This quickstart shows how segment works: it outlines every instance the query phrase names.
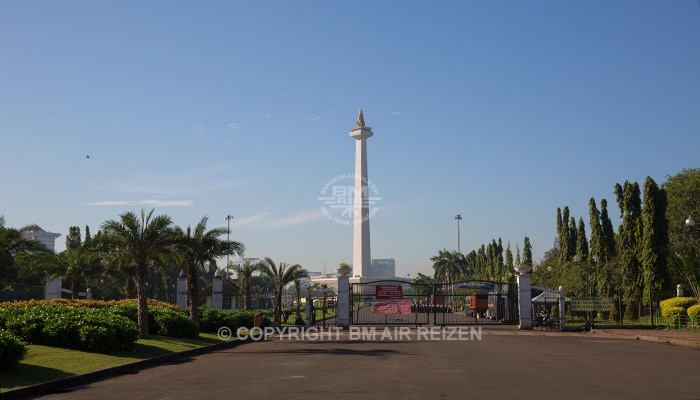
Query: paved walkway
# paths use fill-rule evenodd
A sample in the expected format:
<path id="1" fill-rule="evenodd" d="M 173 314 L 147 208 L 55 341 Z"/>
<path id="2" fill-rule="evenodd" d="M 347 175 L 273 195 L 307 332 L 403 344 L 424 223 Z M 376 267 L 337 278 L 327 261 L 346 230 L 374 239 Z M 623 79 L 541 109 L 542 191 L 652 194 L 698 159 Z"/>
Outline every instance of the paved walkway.
<path id="1" fill-rule="evenodd" d="M 364 326 L 354 331 L 341 331 L 309 340 L 299 340 L 283 335 L 276 335 L 266 342 L 256 342 L 235 346 L 236 342 L 228 342 L 195 352 L 191 351 L 156 362 L 125 366 L 108 371 L 55 381 L 48 385 L 3 392 L 2 399 L 34 398 L 49 393 L 70 392 L 48 396 L 59 399 L 129 399 L 226 398 L 270 398 L 280 396 L 287 398 L 398 398 L 558 398 L 699 398 L 700 392 L 687 386 L 674 388 L 663 382 L 694 382 L 700 357 L 700 332 L 633 329 L 598 329 L 588 333 L 545 330 L 518 331 L 515 326 L 482 326 L 441 329 L 437 327 L 409 328 L 375 327 L 374 337 L 359 337 Z M 472 328 L 479 328 L 480 337 L 469 337 Z M 664 343 L 660 345 L 644 345 L 644 341 Z"/>

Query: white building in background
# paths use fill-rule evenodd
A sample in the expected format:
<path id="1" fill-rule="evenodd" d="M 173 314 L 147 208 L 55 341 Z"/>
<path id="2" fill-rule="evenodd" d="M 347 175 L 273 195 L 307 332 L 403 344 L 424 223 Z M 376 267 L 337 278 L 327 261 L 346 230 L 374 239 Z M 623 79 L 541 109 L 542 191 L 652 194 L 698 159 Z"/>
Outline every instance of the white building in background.
<path id="1" fill-rule="evenodd" d="M 57 233 L 48 232 L 43 229 L 37 225 L 30 225 L 27 230 L 22 231 L 22 236 L 26 239 L 34 239 L 40 242 L 50 250 L 55 251 L 55 239 L 61 236 L 61 234 Z"/>
<path id="2" fill-rule="evenodd" d="M 395 272 L 396 270 L 395 258 L 388 258 L 386 259 L 372 259 L 369 268 L 365 267 L 362 272 L 366 275 L 361 278 L 354 268 L 350 276 L 350 283 L 356 283 L 369 282 L 380 279 L 392 279 L 410 282 L 410 280 L 406 278 L 397 277 Z M 310 274 L 311 282 L 313 283 L 326 284 L 330 287 L 336 287 L 338 274 L 334 271 L 333 272 L 321 274 L 319 273 L 314 273 Z"/>

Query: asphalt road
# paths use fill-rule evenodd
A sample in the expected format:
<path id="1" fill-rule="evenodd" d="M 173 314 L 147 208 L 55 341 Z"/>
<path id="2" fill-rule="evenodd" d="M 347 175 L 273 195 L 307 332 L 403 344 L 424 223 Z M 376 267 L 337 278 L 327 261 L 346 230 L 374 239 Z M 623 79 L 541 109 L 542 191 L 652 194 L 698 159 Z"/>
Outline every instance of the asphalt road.
<path id="1" fill-rule="evenodd" d="M 47 399 L 275 399 L 562 399 L 700 399 L 699 372 L 700 350 L 665 344 L 576 333 L 548 333 L 496 330 L 484 327 L 480 334 L 469 334 L 447 338 L 429 331 L 417 337 L 415 327 L 410 333 L 393 331 L 381 338 L 383 328 L 379 328 L 372 340 L 359 340 L 360 332 L 353 337 L 347 332 L 322 339 L 303 340 L 299 337 L 256 342 L 199 356 L 174 364 L 165 365 L 76 388 L 69 392 L 41 397 Z"/>

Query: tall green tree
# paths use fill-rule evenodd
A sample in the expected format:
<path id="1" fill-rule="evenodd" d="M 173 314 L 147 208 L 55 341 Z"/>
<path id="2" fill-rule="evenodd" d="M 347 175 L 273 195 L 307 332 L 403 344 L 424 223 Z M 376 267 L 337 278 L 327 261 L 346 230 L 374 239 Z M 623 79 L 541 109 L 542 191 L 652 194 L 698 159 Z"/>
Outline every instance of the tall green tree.
<path id="1" fill-rule="evenodd" d="M 598 294 L 610 296 L 613 292 L 613 287 L 620 287 L 622 282 L 620 272 L 616 266 L 617 254 L 616 245 L 617 239 L 613 225 L 607 210 L 607 199 L 601 199 L 600 206 L 601 236 L 600 245 L 601 243 L 600 258 L 598 269 Z"/>
<path id="2" fill-rule="evenodd" d="M 600 290 L 602 284 L 604 285 L 602 277 L 602 270 L 607 261 L 603 251 L 603 235 L 601 219 L 601 215 L 596 205 L 595 199 L 592 196 L 589 202 L 589 224 L 591 231 L 591 236 L 589 241 L 590 247 L 590 260 L 591 272 L 589 282 L 592 291 L 597 294 L 602 292 Z"/>
<path id="3" fill-rule="evenodd" d="M 477 259 L 478 257 L 476 251 L 472 250 L 464 256 L 464 268 L 460 275 L 460 279 L 465 280 L 471 280 L 476 279 L 478 273 L 477 270 Z"/>
<path id="4" fill-rule="evenodd" d="M 514 259 L 510 244 L 508 242 L 507 247 L 505 253 L 505 267 L 510 274 L 513 270 L 514 264 Z"/>
<path id="5" fill-rule="evenodd" d="M 242 264 L 234 265 L 234 270 L 236 273 L 240 288 L 242 289 L 243 295 L 242 303 L 243 309 L 248 310 L 251 306 L 251 280 L 254 274 L 262 270 L 262 264 L 258 263 L 253 263 L 249 261 L 246 261 Z"/>
<path id="6" fill-rule="evenodd" d="M 148 268 L 160 266 L 173 255 L 176 237 L 171 218 L 167 215 L 153 216 L 154 209 L 147 214 L 143 209 L 139 218 L 134 212 L 126 212 L 120 215 L 120 220 L 107 220 L 102 225 L 103 236 L 101 235 L 99 245 L 101 249 L 109 253 L 117 254 L 122 261 L 134 266 L 138 309 L 139 338 L 149 338 L 149 332 L 147 293 Z"/>
<path id="7" fill-rule="evenodd" d="M 581 293 L 583 293 L 587 296 L 590 296 L 591 292 L 591 286 L 590 277 L 592 272 L 590 268 L 589 257 L 589 244 L 586 235 L 585 225 L 583 219 L 579 217 L 576 236 L 577 241 L 576 248 L 576 258 L 578 261 L 578 267 L 583 269 L 582 274 L 585 279 L 585 286 Z"/>
<path id="8" fill-rule="evenodd" d="M 574 216 L 570 216 L 569 221 L 569 225 L 568 229 L 569 233 L 569 241 L 568 248 L 569 252 L 568 259 L 570 260 L 577 256 L 578 234 L 578 230 L 576 220 Z"/>
<path id="9" fill-rule="evenodd" d="M 602 236 L 601 241 L 601 255 L 605 260 L 606 262 L 613 259 L 617 256 L 616 245 L 616 237 L 613 225 L 607 210 L 607 200 L 602 198 L 601 203 L 600 215 L 601 225 L 601 232 Z"/>
<path id="10" fill-rule="evenodd" d="M 643 284 L 643 280 L 639 258 L 639 250 L 643 232 L 643 226 L 641 218 L 641 194 L 638 183 L 632 183 L 625 181 L 624 185 L 616 184 L 615 189 L 616 198 L 621 215 L 621 223 L 618 228 L 618 236 L 617 247 L 622 267 L 621 271 L 622 279 L 622 288 L 627 299 L 631 298 Z"/>
<path id="11" fill-rule="evenodd" d="M 667 254 L 668 250 L 668 229 L 666 217 L 667 204 L 665 191 L 659 187 L 651 177 L 647 177 L 644 184 L 644 189 L 642 215 L 643 233 L 641 247 L 641 262 L 644 284 L 644 299 L 651 299 L 651 292 L 657 292 L 664 287 L 664 283 L 668 278 L 667 264 L 668 260 Z"/>
<path id="12" fill-rule="evenodd" d="M 570 237 L 568 228 L 569 210 L 568 206 L 564 206 L 563 212 L 560 208 L 557 208 L 557 219 L 556 223 L 559 247 L 558 257 L 559 255 L 559 264 L 562 266 L 566 264 L 570 259 L 570 251 L 569 247 L 570 241 Z"/>
<path id="13" fill-rule="evenodd" d="M 214 228 L 207 230 L 208 217 L 204 216 L 193 229 L 189 226 L 185 229 L 178 227 L 174 228 L 177 244 L 177 258 L 182 264 L 187 275 L 188 304 L 192 321 L 199 323 L 198 301 L 199 297 L 198 280 L 198 273 L 203 270 L 205 264 L 209 262 L 210 268 L 217 269 L 216 260 L 221 257 L 232 254 L 242 256 L 244 252 L 244 244 L 234 241 L 222 240 L 221 236 L 228 233 L 228 229 L 224 227 Z"/>
<path id="14" fill-rule="evenodd" d="M 67 236 L 65 241 L 67 250 L 79 248 L 82 244 L 80 228 L 76 226 L 69 227 L 69 232 Z"/>
<path id="15" fill-rule="evenodd" d="M 579 218 L 576 237 L 577 241 L 576 246 L 576 255 L 578 258 L 579 262 L 587 262 L 589 257 L 589 245 L 586 236 L 585 224 L 582 218 Z"/>
<path id="16" fill-rule="evenodd" d="M 685 286 L 693 290 L 700 301 L 700 280 L 693 277 L 700 277 L 698 261 L 700 257 L 698 253 L 700 246 L 700 231 L 690 232 L 685 225 L 685 220 L 692 215 L 695 221 L 700 221 L 700 168 L 685 169 L 672 176 L 668 176 L 662 187 L 667 196 L 666 216 L 668 225 L 669 245 L 669 272 L 671 276 L 669 280 L 669 285 L 683 282 Z"/>
<path id="17" fill-rule="evenodd" d="M 92 246 L 88 228 L 86 227 L 86 239 L 84 243 L 81 239 L 81 235 L 80 228 L 76 226 L 71 226 L 66 237 L 66 250 L 60 253 L 58 259 L 58 263 L 62 276 L 68 279 L 71 285 L 71 293 L 72 299 L 78 299 L 81 287 L 87 289 L 88 280 L 98 275 L 102 270 L 101 258 L 97 251 Z"/>
<path id="18" fill-rule="evenodd" d="M 7 283 L 16 283 L 18 278 L 18 269 L 15 263 L 15 258 L 20 254 L 24 252 L 52 252 L 36 239 L 23 237 L 23 233 L 32 229 L 32 226 L 26 226 L 19 229 L 11 228 L 5 226 L 5 220 L 4 216 L 0 216 L 0 282 Z"/>
<path id="19" fill-rule="evenodd" d="M 275 322 L 281 322 L 282 299 L 282 295 L 284 288 L 295 280 L 308 276 L 308 271 L 301 267 L 301 265 L 297 264 L 290 265 L 283 262 L 281 262 L 278 267 L 270 257 L 264 257 L 268 264 L 262 264 L 262 271 L 270 281 L 274 288 L 274 299 L 273 317 Z"/>
<path id="20" fill-rule="evenodd" d="M 461 271 L 460 266 L 461 266 L 457 251 L 448 251 L 447 248 L 439 251 L 438 255 L 431 257 L 431 261 L 433 262 L 434 276 L 437 281 L 450 285 L 455 282 L 455 277 L 459 276 Z"/>
<path id="21" fill-rule="evenodd" d="M 532 248 L 529 237 L 525 236 L 523 245 L 522 260 L 522 264 L 520 264 L 524 266 L 528 266 L 532 267 L 533 265 Z"/>

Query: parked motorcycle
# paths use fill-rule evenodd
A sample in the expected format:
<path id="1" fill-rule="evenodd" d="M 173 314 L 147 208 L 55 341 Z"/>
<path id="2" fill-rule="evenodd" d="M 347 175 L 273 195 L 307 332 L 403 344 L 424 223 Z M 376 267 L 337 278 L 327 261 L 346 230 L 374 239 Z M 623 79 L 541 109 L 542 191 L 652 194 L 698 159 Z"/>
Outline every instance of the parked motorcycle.
<path id="1" fill-rule="evenodd" d="M 554 322 L 545 311 L 540 311 L 540 312 L 535 314 L 534 325 L 536 327 L 554 328 Z"/>

